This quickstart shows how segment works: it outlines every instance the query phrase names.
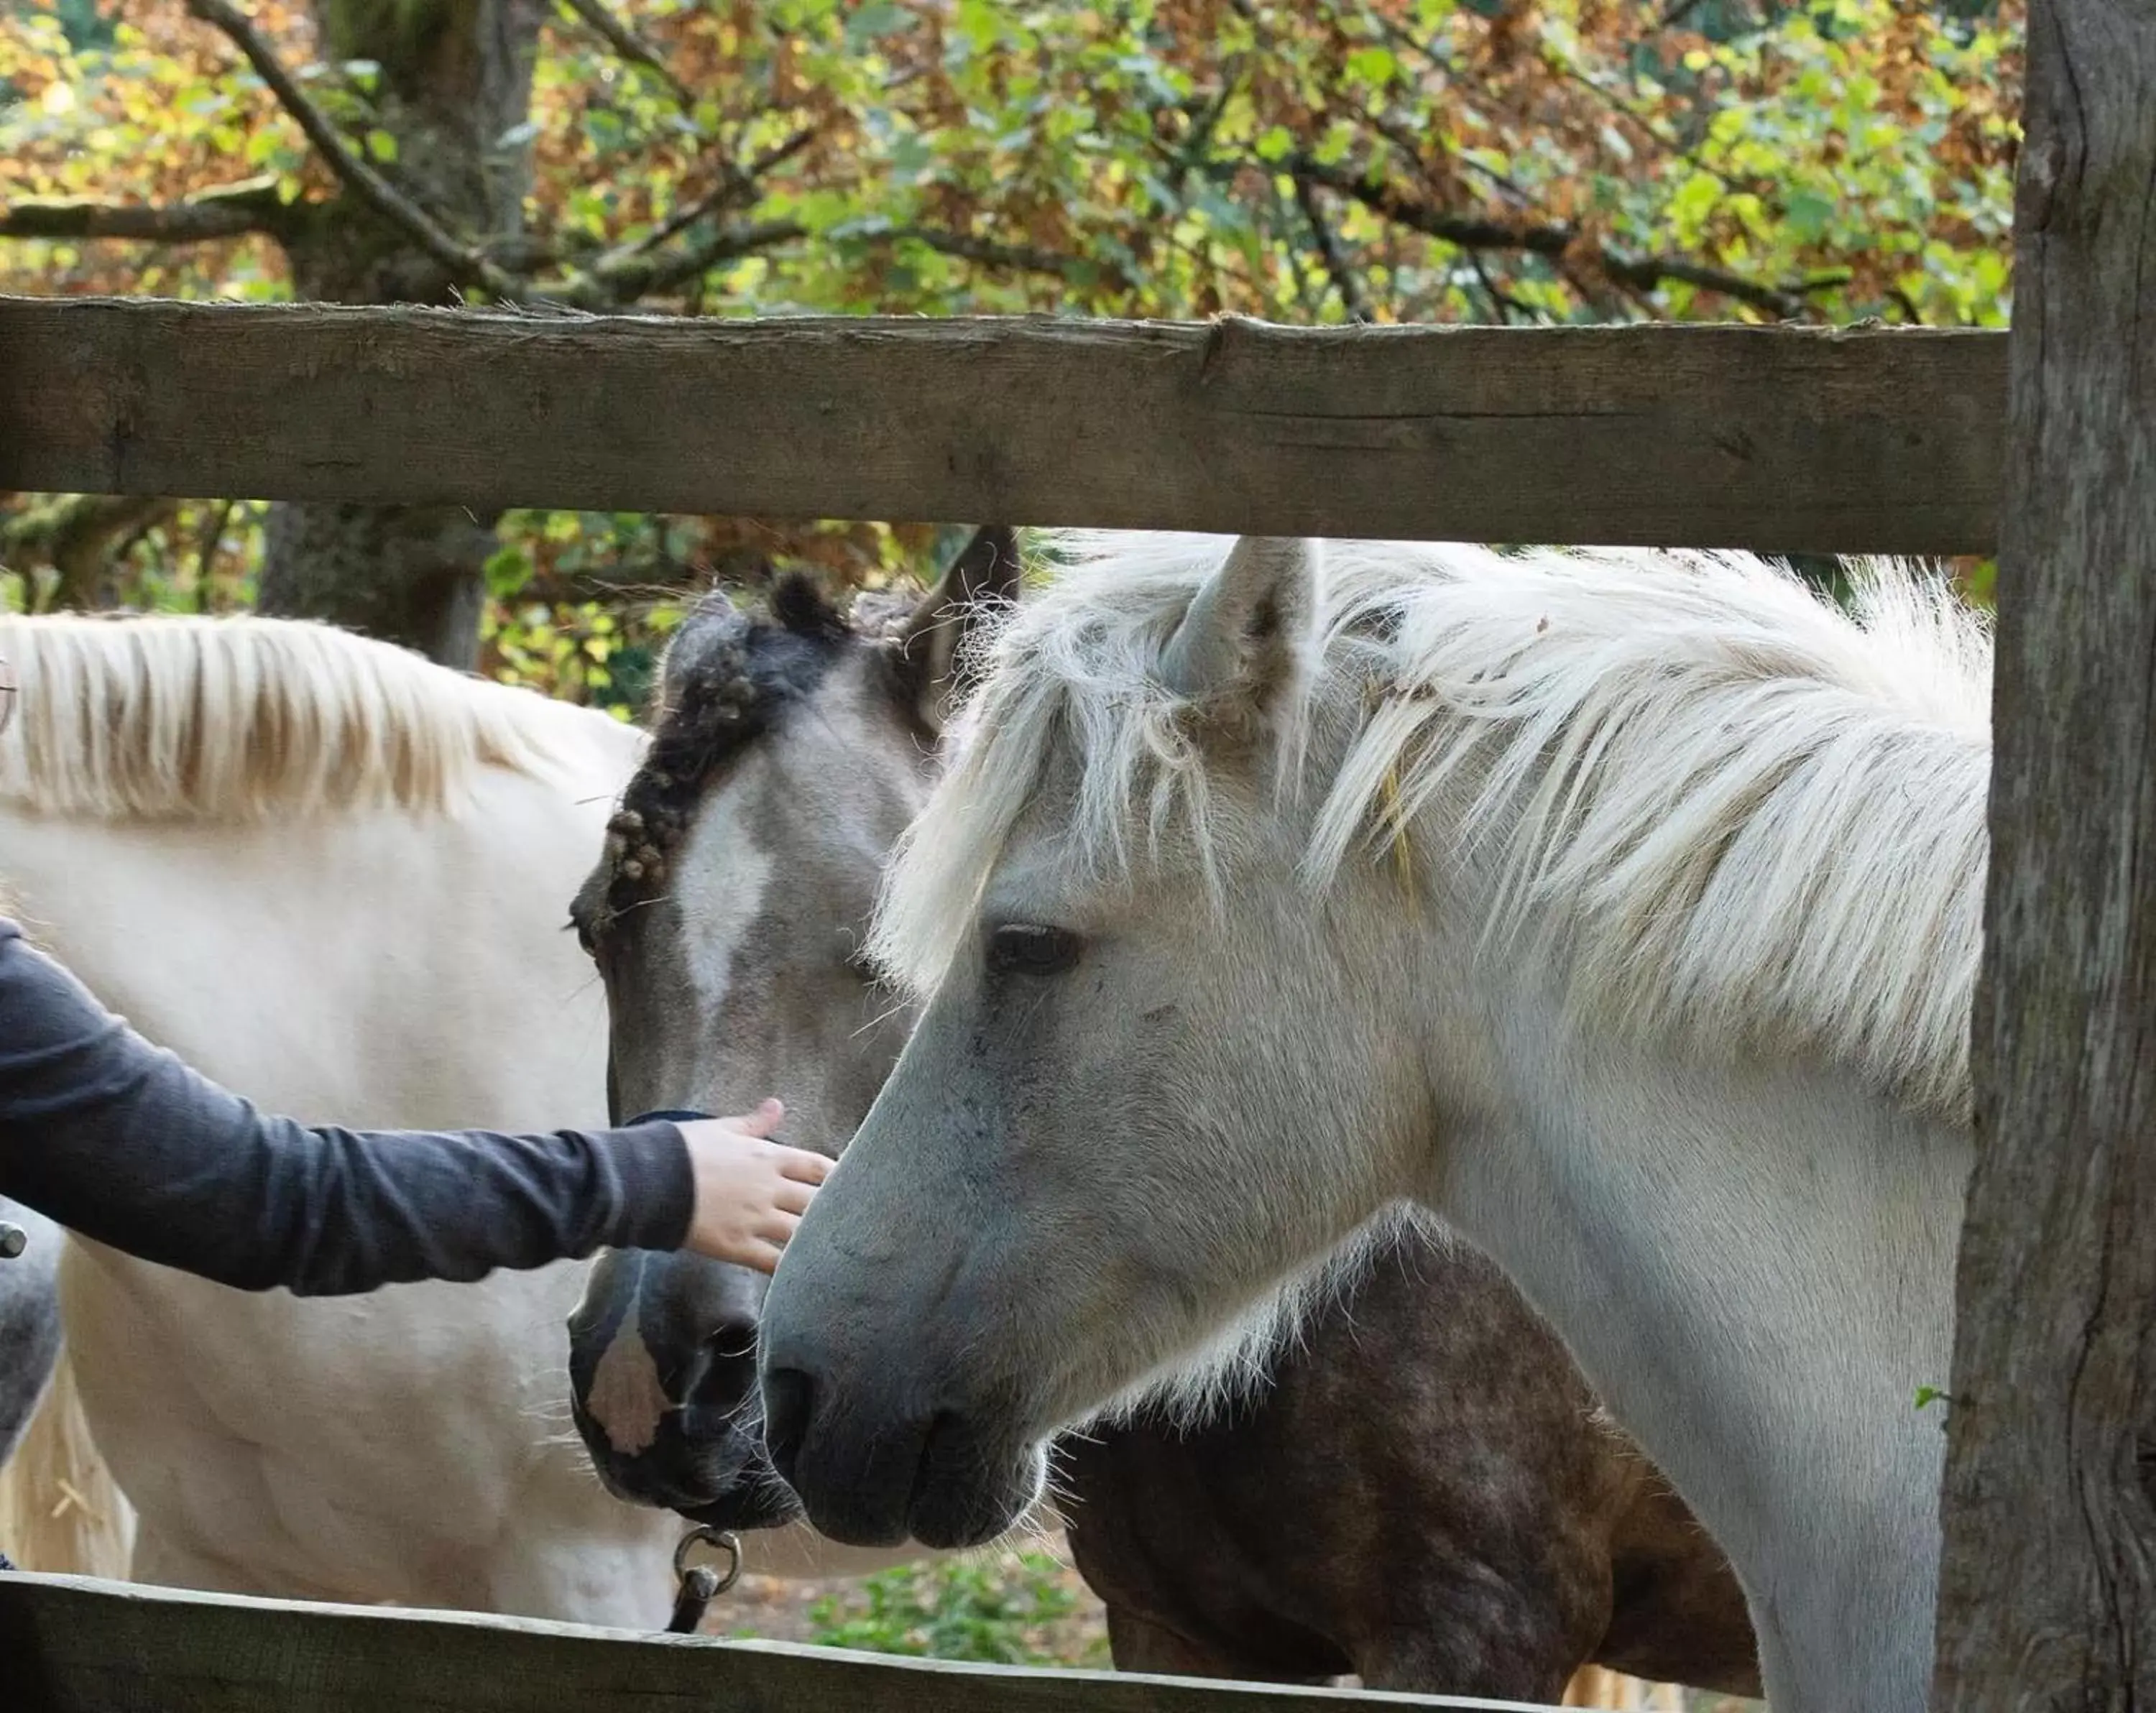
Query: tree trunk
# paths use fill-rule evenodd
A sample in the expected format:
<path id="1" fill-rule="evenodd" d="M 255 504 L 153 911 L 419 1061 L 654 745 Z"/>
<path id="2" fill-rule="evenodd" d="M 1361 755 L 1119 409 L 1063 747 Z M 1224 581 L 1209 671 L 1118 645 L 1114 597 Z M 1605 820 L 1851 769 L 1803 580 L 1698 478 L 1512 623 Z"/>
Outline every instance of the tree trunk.
<path id="1" fill-rule="evenodd" d="M 317 618 L 420 650 L 442 664 L 468 671 L 476 665 L 485 584 L 481 569 L 495 541 L 491 531 L 457 510 L 289 503 L 271 506 L 265 530 L 265 567 L 256 606 L 261 613 Z"/>
<path id="2" fill-rule="evenodd" d="M 542 10 L 536 0 L 314 0 L 323 54 L 332 61 L 369 60 L 379 66 L 374 122 L 397 141 L 395 162 L 374 163 L 451 232 L 490 245 L 504 246 L 520 236 L 531 146 L 517 135 L 528 111 Z M 271 507 L 258 606 L 263 613 L 322 618 L 420 649 L 443 664 L 469 669 L 477 663 L 485 560 L 494 546 L 493 520 L 450 508 L 388 508 L 287 503 Z M 348 193 L 320 207 L 285 239 L 300 297 L 346 303 L 453 303 L 455 285 L 416 246 Z"/>
<path id="3" fill-rule="evenodd" d="M 1979 1147 L 1960 1256 L 1957 1341 L 1950 1392 L 1935 1710 L 2156 1710 L 2156 1501 L 2149 1479 L 2156 1431 L 2156 13 L 2145 0 L 2037 0 L 2031 8 L 2025 142 L 2021 157 L 1999 606 L 1987 946 L 1974 1033 Z"/>
<path id="4" fill-rule="evenodd" d="M 0 527 L 0 562 L 27 573 L 43 563 L 56 572 L 50 604 L 60 609 L 99 610 L 114 604 L 114 542 L 146 528 L 176 510 L 177 500 L 151 497 L 89 494 L 62 496 L 23 513 Z"/>

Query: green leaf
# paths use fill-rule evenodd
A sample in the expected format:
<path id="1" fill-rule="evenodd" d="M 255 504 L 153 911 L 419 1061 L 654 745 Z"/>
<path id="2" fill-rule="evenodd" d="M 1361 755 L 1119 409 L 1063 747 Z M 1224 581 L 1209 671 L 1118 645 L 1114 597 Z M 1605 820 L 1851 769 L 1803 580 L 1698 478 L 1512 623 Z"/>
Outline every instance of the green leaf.
<path id="1" fill-rule="evenodd" d="M 1697 228 L 1710 214 L 1722 193 L 1722 182 L 1717 176 L 1705 172 L 1696 172 L 1689 176 L 1670 201 L 1671 217 L 1684 226 Z"/>
<path id="2" fill-rule="evenodd" d="M 845 24 L 845 34 L 850 44 L 865 44 L 909 28 L 913 20 L 906 9 L 887 0 L 870 0 L 849 16 Z"/>
<path id="3" fill-rule="evenodd" d="M 1784 206 L 1784 219 L 1799 241 L 1810 243 L 1821 239 L 1837 210 L 1836 202 L 1816 192 L 1799 189 L 1791 195 Z"/>
<path id="4" fill-rule="evenodd" d="M 367 151 L 372 158 L 384 163 L 393 163 L 398 157 L 398 147 L 396 137 L 388 131 L 377 127 L 368 131 L 365 138 Z"/>
<path id="5" fill-rule="evenodd" d="M 1002 8 L 992 0 L 959 0 L 953 19 L 957 28 L 963 35 L 976 54 L 984 53 L 999 41 L 1004 28 Z"/>
<path id="6" fill-rule="evenodd" d="M 1346 74 L 1352 79 L 1374 89 L 1382 89 L 1389 85 L 1399 74 L 1399 61 L 1390 50 L 1380 45 L 1369 45 L 1360 49 L 1348 56 L 1345 64 Z"/>
<path id="7" fill-rule="evenodd" d="M 530 582 L 533 568 L 530 558 L 520 546 L 505 544 L 488 557 L 484 565 L 484 574 L 490 593 L 498 599 L 505 600 L 513 597 Z"/>

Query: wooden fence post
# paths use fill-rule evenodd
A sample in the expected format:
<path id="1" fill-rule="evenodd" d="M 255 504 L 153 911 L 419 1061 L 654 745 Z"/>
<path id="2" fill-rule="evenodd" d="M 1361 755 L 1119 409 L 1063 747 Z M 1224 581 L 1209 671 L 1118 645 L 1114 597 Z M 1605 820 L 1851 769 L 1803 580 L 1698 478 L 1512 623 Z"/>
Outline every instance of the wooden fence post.
<path id="1" fill-rule="evenodd" d="M 1957 1342 L 1950 1389 L 1935 1710 L 2156 1709 L 2156 9 L 2145 0 L 2035 0 L 2031 8 L 2026 133 L 2016 204 L 2017 256 L 2001 551 L 1987 946 L 1974 1033 L 1979 1150 L 1960 1254 Z"/>

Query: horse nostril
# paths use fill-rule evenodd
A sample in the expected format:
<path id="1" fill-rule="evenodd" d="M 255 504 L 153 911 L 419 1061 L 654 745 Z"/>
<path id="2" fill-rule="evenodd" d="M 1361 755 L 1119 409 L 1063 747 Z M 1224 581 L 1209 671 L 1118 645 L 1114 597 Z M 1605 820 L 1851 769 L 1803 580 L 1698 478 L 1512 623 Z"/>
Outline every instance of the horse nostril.
<path id="1" fill-rule="evenodd" d="M 730 1422 L 753 1401 L 757 1384 L 756 1367 L 756 1327 L 753 1322 L 727 1320 L 705 1335 L 689 1353 L 676 1377 L 680 1404 L 687 1413 L 683 1423 L 684 1430 L 694 1433 L 712 1431 L 716 1423 Z"/>
<path id="2" fill-rule="evenodd" d="M 706 1337 L 704 1342 L 706 1349 L 715 1360 L 727 1362 L 752 1362 L 757 1352 L 757 1326 L 753 1321 L 729 1320 L 721 1321 Z"/>
<path id="3" fill-rule="evenodd" d="M 814 1408 L 814 1387 L 809 1377 L 798 1369 L 782 1367 L 766 1372 L 762 1383 L 767 1454 L 783 1480 L 793 1487 L 797 1461 L 806 1437 Z"/>

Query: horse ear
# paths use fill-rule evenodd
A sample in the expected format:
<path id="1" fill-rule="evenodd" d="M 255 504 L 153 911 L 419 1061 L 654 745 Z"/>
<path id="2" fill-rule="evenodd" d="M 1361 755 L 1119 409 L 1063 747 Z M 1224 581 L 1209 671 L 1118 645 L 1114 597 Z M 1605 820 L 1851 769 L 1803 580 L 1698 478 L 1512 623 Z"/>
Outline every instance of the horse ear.
<path id="1" fill-rule="evenodd" d="M 978 530 L 943 575 L 903 622 L 890 648 L 898 680 L 925 726 L 939 733 L 962 687 L 963 645 L 975 628 L 998 608 L 1018 599 L 1021 572 L 1016 531 L 1009 526 L 984 526 Z"/>
<path id="2" fill-rule="evenodd" d="M 1255 708 L 1268 700 L 1301 666 L 1317 640 L 1319 556 L 1317 543 L 1301 538 L 1245 537 L 1240 538 L 1223 565 L 1201 586 L 1163 654 L 1160 678 L 1168 687 L 1192 701 L 1240 700 Z"/>

